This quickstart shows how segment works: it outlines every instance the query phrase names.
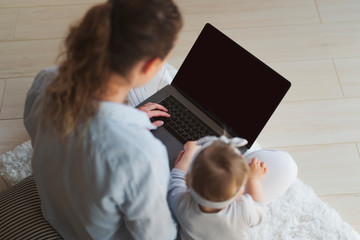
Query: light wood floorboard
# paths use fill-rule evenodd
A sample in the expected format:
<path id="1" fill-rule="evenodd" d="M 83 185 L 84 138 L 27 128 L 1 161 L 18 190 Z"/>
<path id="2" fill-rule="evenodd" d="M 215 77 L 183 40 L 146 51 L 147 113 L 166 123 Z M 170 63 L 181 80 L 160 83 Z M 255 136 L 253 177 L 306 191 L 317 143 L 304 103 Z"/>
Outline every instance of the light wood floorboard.
<path id="1" fill-rule="evenodd" d="M 20 9 L 18 19 L 16 31 L 15 36 L 15 40 L 36 39 L 60 38 L 64 38 L 67 32 L 70 25 L 74 23 L 89 9 L 91 5 L 86 4 L 87 5 L 62 6 L 40 7 L 24 8 Z"/>
<path id="2" fill-rule="evenodd" d="M 9 120 L 0 120 L 0 154 L 2 154 L 13 149 L 18 145 L 29 139 L 29 137 L 26 131 L 23 123 L 23 119 L 11 119 Z"/>
<path id="3" fill-rule="evenodd" d="M 326 59 L 359 57 L 360 53 L 360 23 L 344 23 L 300 25 L 288 26 L 281 26 L 261 28 L 235 29 L 223 31 L 233 39 L 256 56 L 266 62 L 277 62 Z"/>
<path id="4" fill-rule="evenodd" d="M 360 141 L 360 112 L 360 98 L 351 98 L 347 99 L 301 101 L 293 102 L 283 102 L 272 117 L 258 139 L 260 143 L 265 146 L 277 147 L 282 146 L 297 146 L 342 143 L 351 143 Z"/>
<path id="5" fill-rule="evenodd" d="M 360 212 L 360 194 L 356 194 L 352 195 L 335 195 L 333 196 L 321 197 L 321 199 L 329 204 L 332 208 L 336 209 L 339 214 L 346 222 L 350 223 L 353 228 L 359 232 L 360 230 L 360 218 L 358 213 Z"/>
<path id="6" fill-rule="evenodd" d="M 352 59 L 335 59 L 335 63 L 340 82 L 344 93 L 345 97 L 360 97 L 360 58 L 356 58 Z"/>
<path id="7" fill-rule="evenodd" d="M 360 192 L 360 178 L 358 177 L 360 174 L 360 157 L 355 143 L 351 143 L 347 144 L 340 144 L 318 145 L 281 148 L 289 152 L 298 164 L 299 169 L 298 176 L 307 184 L 312 186 L 317 194 L 321 196 L 343 194 L 351 194 Z M 360 221 L 360 216 L 358 220 Z"/>
<path id="8" fill-rule="evenodd" d="M 254 4 L 254 0 L 244 0 L 240 1 L 236 0 L 229 0 L 225 1 L 211 0 L 204 1 L 182 0 L 177 1 L 183 12 L 185 25 L 184 30 L 201 30 L 205 23 L 210 22 L 220 28 L 234 28 L 236 29 L 246 27 L 266 26 L 287 25 L 293 25 L 315 23 L 321 23 L 313 0 L 295 1 L 282 0 L 262 1 L 261 4 Z"/>
<path id="9" fill-rule="evenodd" d="M 57 55 L 60 48 L 60 38 L 55 40 L 48 40 L 24 41 L 0 42 L 0 76 L 3 78 L 9 78 L 24 77 L 35 76 L 41 69 L 53 66 L 55 65 L 55 59 Z"/>
<path id="10" fill-rule="evenodd" d="M 342 1 L 334 0 L 316 0 L 322 22 L 341 22 L 360 21 L 360 2 L 357 0 L 340 0 Z"/>
<path id="11" fill-rule="evenodd" d="M 5 93 L 3 98 L 2 107 L 0 113 L 0 119 L 10 119 L 23 118 L 24 105 L 25 101 L 26 94 L 30 87 L 33 81 L 33 78 L 21 78 L 19 79 L 8 79 L 6 83 L 5 89 Z"/>
<path id="12" fill-rule="evenodd" d="M 8 9 L 0 9 L 0 41 L 8 40 L 12 40 L 14 35 L 14 31 L 15 29 L 18 11 L 18 9 L 16 8 L 10 8 Z"/>
<path id="13" fill-rule="evenodd" d="M 282 63 L 270 63 L 269 66 L 282 75 L 292 83 L 292 86 L 283 101 L 315 100 L 320 99 L 342 98 L 343 96 L 342 90 L 332 61 L 330 60 L 320 60 L 318 61 L 288 62 Z"/>
<path id="14" fill-rule="evenodd" d="M 187 54 L 190 50 L 197 37 L 200 32 L 201 31 L 192 31 L 188 32 L 186 31 L 182 31 L 179 36 L 177 42 L 177 43 L 172 51 L 168 62 L 172 65 L 178 69 L 181 65 Z"/>

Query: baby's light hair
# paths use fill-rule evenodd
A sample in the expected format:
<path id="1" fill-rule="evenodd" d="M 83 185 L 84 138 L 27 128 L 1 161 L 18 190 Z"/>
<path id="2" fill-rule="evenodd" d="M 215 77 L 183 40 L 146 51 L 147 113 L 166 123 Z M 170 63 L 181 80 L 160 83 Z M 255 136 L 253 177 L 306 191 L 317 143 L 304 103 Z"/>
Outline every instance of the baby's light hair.
<path id="1" fill-rule="evenodd" d="M 203 198 L 210 201 L 224 201 L 233 197 L 246 180 L 249 172 L 249 167 L 242 155 L 236 152 L 233 146 L 230 144 L 219 141 L 216 141 L 200 152 L 198 154 L 194 160 L 191 171 L 188 176 L 189 184 L 194 191 Z"/>

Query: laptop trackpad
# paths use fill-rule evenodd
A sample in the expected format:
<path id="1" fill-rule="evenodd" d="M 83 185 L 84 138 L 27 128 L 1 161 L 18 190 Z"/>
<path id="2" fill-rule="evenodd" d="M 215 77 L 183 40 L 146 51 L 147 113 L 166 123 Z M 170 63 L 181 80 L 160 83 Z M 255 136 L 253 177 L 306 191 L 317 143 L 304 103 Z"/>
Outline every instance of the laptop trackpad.
<path id="1" fill-rule="evenodd" d="M 183 144 L 180 142 L 164 128 L 162 127 L 152 131 L 153 135 L 161 141 L 166 146 L 168 154 L 169 160 L 170 170 L 174 167 L 175 161 L 180 151 L 183 150 Z"/>

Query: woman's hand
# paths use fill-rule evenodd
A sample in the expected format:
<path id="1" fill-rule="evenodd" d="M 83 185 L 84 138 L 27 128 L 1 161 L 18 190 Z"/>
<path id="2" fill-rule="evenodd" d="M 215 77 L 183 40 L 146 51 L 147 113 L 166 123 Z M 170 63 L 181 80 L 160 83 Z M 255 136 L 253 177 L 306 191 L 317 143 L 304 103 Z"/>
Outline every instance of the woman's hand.
<path id="1" fill-rule="evenodd" d="M 188 141 L 184 146 L 184 150 L 180 151 L 180 152 L 175 162 L 175 168 L 179 169 L 185 172 L 187 172 L 189 168 L 194 155 L 199 148 L 200 150 L 200 146 L 196 144 L 196 141 Z"/>
<path id="2" fill-rule="evenodd" d="M 149 118 L 158 117 L 165 117 L 169 118 L 170 116 L 171 115 L 167 113 L 168 110 L 164 107 L 162 105 L 155 103 L 149 102 L 144 105 L 138 108 L 139 110 L 143 111 L 147 114 Z M 164 123 L 163 121 L 159 120 L 157 120 L 152 123 L 154 126 L 159 127 L 163 125 Z"/>

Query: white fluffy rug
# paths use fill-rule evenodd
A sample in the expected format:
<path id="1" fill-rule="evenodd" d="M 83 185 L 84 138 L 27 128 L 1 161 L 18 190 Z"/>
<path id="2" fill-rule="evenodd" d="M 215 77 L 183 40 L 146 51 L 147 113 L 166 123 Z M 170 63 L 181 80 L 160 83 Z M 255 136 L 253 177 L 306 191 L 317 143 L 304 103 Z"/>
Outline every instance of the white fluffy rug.
<path id="1" fill-rule="evenodd" d="M 284 195 L 272 203 L 268 207 L 268 214 L 265 221 L 262 225 L 252 228 L 250 232 L 250 239 L 257 240 L 272 240 L 279 239 L 284 240 L 291 239 L 312 240 L 316 239 L 321 240 L 359 240 L 360 236 L 350 225 L 343 221 L 336 211 L 331 208 L 316 195 L 311 187 L 304 184 L 301 180 L 297 179 Z M 17 147 L 12 151 L 6 153 L 0 156 L 0 174 L 10 187 L 32 173 L 30 164 L 32 152 L 31 142 L 28 141 Z"/>
<path id="2" fill-rule="evenodd" d="M 31 164 L 31 158 L 33 151 L 30 140 L 18 146 L 13 150 L 6 153 L 0 156 L 0 174 L 3 178 L 9 187 L 14 185 L 32 173 Z"/>

